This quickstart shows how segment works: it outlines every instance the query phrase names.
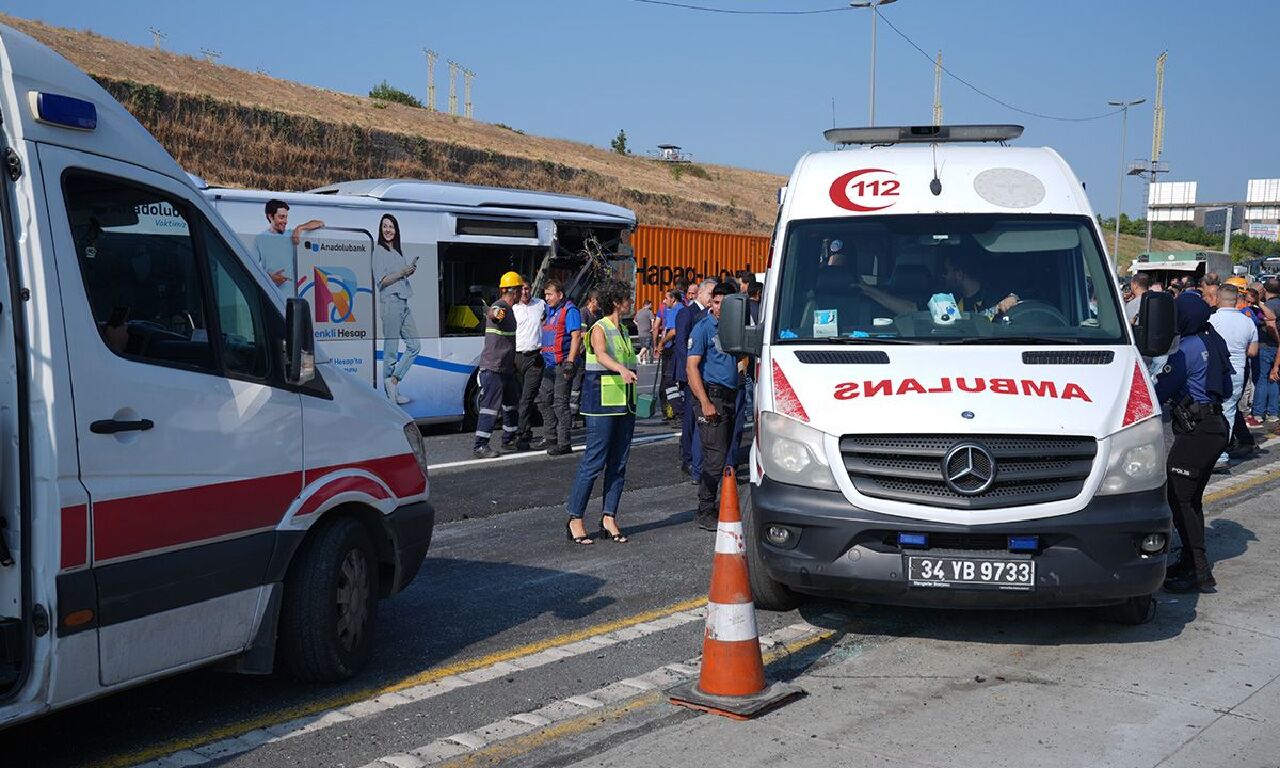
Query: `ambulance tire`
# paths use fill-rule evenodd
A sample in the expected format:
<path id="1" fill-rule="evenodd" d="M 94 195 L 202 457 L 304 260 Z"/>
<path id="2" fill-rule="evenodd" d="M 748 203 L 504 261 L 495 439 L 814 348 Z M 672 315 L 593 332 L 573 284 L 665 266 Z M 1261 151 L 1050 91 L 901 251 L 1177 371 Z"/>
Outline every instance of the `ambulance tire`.
<path id="1" fill-rule="evenodd" d="M 356 520 L 340 517 L 320 524 L 297 555 L 286 580 L 278 646 L 279 658 L 295 679 L 305 682 L 322 683 L 346 680 L 360 670 L 370 658 L 378 601 L 379 563 L 367 529 Z"/>
<path id="2" fill-rule="evenodd" d="M 1136 626 L 1144 624 L 1150 621 L 1155 617 L 1156 605 L 1153 595 L 1144 595 L 1130 598 L 1122 603 L 1097 609 L 1097 617 L 1107 623 L 1128 626 Z"/>
<path id="3" fill-rule="evenodd" d="M 742 495 L 742 517 L 748 572 L 748 578 L 755 606 L 760 609 L 783 612 L 793 610 L 801 604 L 801 596 L 792 591 L 783 584 L 772 579 L 766 573 L 762 560 L 751 500 L 750 485 Z"/>

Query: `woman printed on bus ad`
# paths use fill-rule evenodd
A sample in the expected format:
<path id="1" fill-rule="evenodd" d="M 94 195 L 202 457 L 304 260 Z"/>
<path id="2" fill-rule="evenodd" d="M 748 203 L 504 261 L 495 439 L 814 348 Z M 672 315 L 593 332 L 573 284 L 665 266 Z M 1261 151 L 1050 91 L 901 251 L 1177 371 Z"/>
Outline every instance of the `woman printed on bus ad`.
<path id="1" fill-rule="evenodd" d="M 415 361 L 420 350 L 417 328 L 409 307 L 409 300 L 413 295 L 413 288 L 408 278 L 416 271 L 417 258 L 410 260 L 403 256 L 399 223 L 393 215 L 387 213 L 382 216 L 379 224 L 377 246 L 374 250 L 373 259 L 374 274 L 378 289 L 383 335 L 383 362 L 384 388 L 389 399 L 400 405 L 409 403 L 411 399 L 400 393 L 398 388 Z M 400 340 L 405 342 L 404 353 L 400 353 Z"/>

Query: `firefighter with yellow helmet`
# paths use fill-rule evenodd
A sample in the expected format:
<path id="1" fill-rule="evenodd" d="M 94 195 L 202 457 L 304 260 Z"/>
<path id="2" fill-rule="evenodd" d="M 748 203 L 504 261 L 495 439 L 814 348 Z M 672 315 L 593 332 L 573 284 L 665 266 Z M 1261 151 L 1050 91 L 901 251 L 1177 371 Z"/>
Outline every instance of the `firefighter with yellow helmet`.
<path id="1" fill-rule="evenodd" d="M 517 404 L 519 395 L 515 374 L 515 350 L 517 323 L 512 307 L 520 293 L 524 280 L 518 272 L 510 271 L 500 277 L 498 298 L 486 313 L 485 341 L 479 364 L 478 375 L 480 398 L 474 454 L 478 458 L 494 458 L 502 454 L 490 446 L 492 434 L 500 413 L 503 434 L 502 443 L 506 447 L 513 444 L 517 435 Z"/>

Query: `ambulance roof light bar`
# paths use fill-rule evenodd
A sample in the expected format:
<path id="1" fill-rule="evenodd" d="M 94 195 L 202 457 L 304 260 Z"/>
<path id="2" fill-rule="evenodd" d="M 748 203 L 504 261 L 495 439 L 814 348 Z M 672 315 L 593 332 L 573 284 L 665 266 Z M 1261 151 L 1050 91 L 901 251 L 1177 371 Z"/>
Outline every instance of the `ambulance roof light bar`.
<path id="1" fill-rule="evenodd" d="M 1019 138 L 1023 134 L 1024 126 L 1008 124 L 1004 125 L 987 125 L 895 126 L 852 128 L 834 128 L 823 131 L 824 138 L 829 142 L 840 145 L 887 145 L 905 143 L 1005 142 Z"/>

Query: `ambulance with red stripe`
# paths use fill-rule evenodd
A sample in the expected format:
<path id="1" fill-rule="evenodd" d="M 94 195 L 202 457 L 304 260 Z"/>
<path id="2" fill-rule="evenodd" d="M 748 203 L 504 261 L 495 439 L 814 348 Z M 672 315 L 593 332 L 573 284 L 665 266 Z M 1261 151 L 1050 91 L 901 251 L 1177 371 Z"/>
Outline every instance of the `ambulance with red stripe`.
<path id="1" fill-rule="evenodd" d="M 121 105 L 71 64 L 25 35 L 0 25 L 0 388 L 0 726 L 164 675 L 220 661 L 238 672 L 267 673 L 277 661 L 302 681 L 335 681 L 353 675 L 369 659 L 378 598 L 397 592 L 414 578 L 430 543 L 434 520 L 422 437 L 405 414 L 369 387 L 333 366 L 316 347 L 306 302 L 278 299 L 266 275 L 178 165 Z"/>
<path id="2" fill-rule="evenodd" d="M 786 609 L 808 593 L 892 604 L 962 607 L 1096 606 L 1120 621 L 1144 621 L 1163 578 L 1170 535 L 1162 422 L 1143 355 L 1160 355 L 1173 339 L 1172 305 L 1168 295 L 1149 295 L 1133 325 L 1127 321 L 1111 262 L 1083 186 L 1053 149 L 1007 146 L 1023 132 L 1019 125 L 832 129 L 825 136 L 845 149 L 809 154 L 800 160 L 783 193 L 764 294 L 763 322 L 748 328 L 741 299 L 725 299 L 719 341 L 728 351 L 754 355 L 759 363 L 750 493 L 744 519 L 755 599 L 763 608 Z"/>

